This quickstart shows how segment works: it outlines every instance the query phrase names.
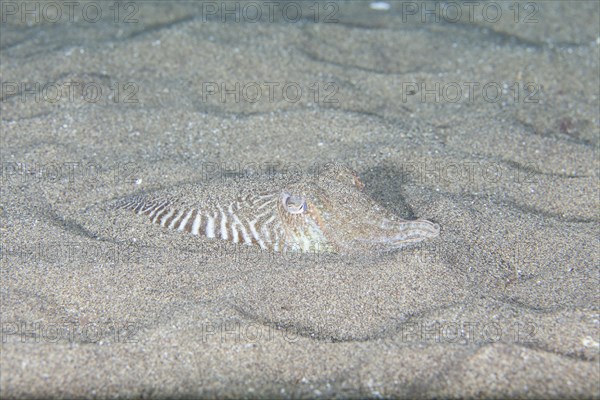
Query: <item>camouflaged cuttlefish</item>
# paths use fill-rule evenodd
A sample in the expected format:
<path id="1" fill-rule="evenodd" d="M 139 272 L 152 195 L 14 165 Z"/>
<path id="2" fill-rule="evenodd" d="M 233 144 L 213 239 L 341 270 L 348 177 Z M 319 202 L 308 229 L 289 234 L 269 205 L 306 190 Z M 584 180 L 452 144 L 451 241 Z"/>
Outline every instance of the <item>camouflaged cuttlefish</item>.
<path id="1" fill-rule="evenodd" d="M 291 250 L 347 253 L 377 250 L 384 251 L 393 250 L 408 244 L 436 237 L 440 231 L 439 225 L 426 220 L 405 220 L 396 217 L 384 209 L 363 192 L 363 184 L 352 170 L 340 164 L 330 164 L 315 175 L 278 189 L 271 188 L 265 192 L 254 191 L 216 200 L 212 195 L 205 199 L 197 199 L 182 201 L 159 194 L 128 197 L 119 201 L 116 206 L 148 217 L 152 222 L 168 229 L 230 241 L 234 243 L 259 246 L 265 250 L 279 252 Z"/>

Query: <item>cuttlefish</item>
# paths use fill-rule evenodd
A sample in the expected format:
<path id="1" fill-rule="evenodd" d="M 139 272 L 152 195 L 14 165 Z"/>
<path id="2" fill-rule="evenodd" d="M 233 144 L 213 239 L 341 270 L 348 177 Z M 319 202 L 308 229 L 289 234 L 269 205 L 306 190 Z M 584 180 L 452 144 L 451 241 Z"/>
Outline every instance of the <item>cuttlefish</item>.
<path id="1" fill-rule="evenodd" d="M 234 196 L 188 200 L 192 196 L 186 195 L 186 201 L 160 194 L 132 196 L 121 200 L 115 205 L 119 208 L 131 210 L 138 214 L 147 216 L 151 222 L 172 230 L 248 245 L 258 246 L 264 250 L 279 252 L 289 251 L 346 253 L 395 250 L 409 244 L 437 237 L 441 231 L 439 225 L 423 219 L 409 220 L 400 219 L 379 205 L 364 192 L 364 185 L 354 171 L 340 164 L 329 164 L 310 177 L 277 188 L 271 187 L 266 191 L 239 192 Z"/>

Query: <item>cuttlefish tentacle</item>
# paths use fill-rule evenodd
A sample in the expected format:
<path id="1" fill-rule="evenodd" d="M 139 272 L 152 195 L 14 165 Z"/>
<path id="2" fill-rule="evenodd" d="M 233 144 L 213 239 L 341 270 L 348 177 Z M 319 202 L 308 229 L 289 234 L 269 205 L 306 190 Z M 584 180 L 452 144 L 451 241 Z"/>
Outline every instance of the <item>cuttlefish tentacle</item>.
<path id="1" fill-rule="evenodd" d="M 292 250 L 348 253 L 375 250 L 389 251 L 413 243 L 436 237 L 440 232 L 440 226 L 427 220 L 405 220 L 397 218 L 381 207 L 363 192 L 364 185 L 353 171 L 339 164 L 331 164 L 312 179 L 304 180 L 288 186 L 277 192 L 240 196 L 227 203 L 208 201 L 198 206 L 181 205 L 176 201 L 158 197 L 136 196 L 121 200 L 116 207 L 130 210 L 150 218 L 151 222 L 173 230 L 220 239 L 242 244 L 259 246 L 265 250 L 279 252 Z"/>

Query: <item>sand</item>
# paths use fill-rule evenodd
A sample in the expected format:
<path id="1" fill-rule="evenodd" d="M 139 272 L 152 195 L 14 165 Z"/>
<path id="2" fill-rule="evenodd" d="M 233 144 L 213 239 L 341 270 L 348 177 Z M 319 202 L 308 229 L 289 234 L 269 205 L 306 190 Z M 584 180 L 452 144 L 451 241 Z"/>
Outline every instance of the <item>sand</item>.
<path id="1" fill-rule="evenodd" d="M 118 16 L 112 2 L 79 3 L 71 21 L 62 2 L 42 2 L 28 15 L 20 2 L 2 2 L 0 78 L 2 82 L 1 301 L 2 330 L 0 387 L 2 398 L 33 397 L 302 397 L 512 397 L 599 398 L 598 186 L 600 5 L 596 2 L 498 2 L 482 4 L 470 19 L 467 5 L 457 3 L 463 14 L 457 19 L 453 7 L 426 2 L 391 2 L 389 11 L 370 9 L 368 1 L 338 3 L 315 3 L 279 2 L 271 12 L 264 3 L 162 2 L 121 3 Z M 275 254 L 164 230 L 133 214 L 109 209 L 110 200 L 151 189 L 178 192 L 187 184 L 210 185 L 216 191 L 250 187 L 262 179 L 284 187 L 290 180 L 307 178 L 331 160 L 347 164 L 360 174 L 366 193 L 399 217 L 428 219 L 442 226 L 439 238 L 386 254 Z M 263 12 L 262 21 L 253 23 L 255 7 Z M 422 8 L 435 10 L 423 23 Z M 240 9 L 239 21 L 225 10 Z"/>

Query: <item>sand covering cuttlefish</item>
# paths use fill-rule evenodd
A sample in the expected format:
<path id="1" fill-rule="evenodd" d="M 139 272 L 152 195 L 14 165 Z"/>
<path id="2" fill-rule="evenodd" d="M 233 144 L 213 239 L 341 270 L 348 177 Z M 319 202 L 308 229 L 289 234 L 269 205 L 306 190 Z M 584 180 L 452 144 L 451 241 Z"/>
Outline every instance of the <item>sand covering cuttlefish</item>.
<path id="1" fill-rule="evenodd" d="M 227 201 L 199 200 L 191 205 L 167 197 L 143 195 L 126 198 L 117 203 L 118 208 L 128 209 L 147 216 L 153 222 L 169 229 L 226 240 L 236 243 L 259 246 L 263 249 L 276 252 L 287 251 L 352 253 L 377 250 L 382 251 L 394 250 L 402 246 L 438 236 L 440 231 L 439 225 L 426 220 L 405 220 L 396 217 L 380 206 L 362 191 L 364 186 L 354 171 L 340 164 L 330 164 L 311 177 L 265 193 L 241 194 Z"/>

